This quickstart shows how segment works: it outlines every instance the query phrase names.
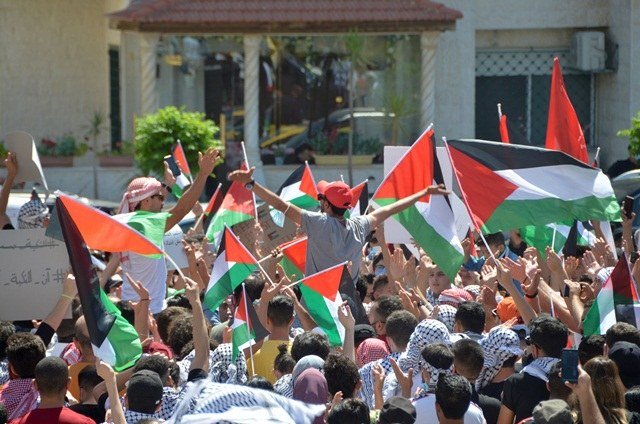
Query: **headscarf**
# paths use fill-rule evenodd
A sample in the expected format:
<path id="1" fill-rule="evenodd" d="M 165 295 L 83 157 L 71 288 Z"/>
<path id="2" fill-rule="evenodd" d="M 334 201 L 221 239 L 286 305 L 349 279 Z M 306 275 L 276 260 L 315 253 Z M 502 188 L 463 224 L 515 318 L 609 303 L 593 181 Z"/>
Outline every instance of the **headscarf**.
<path id="1" fill-rule="evenodd" d="M 329 393 L 328 386 L 325 376 L 318 369 L 310 368 L 303 371 L 295 380 L 293 392 L 293 399 L 307 403 L 317 405 L 324 405 L 328 400 Z M 313 424 L 324 424 L 324 416 L 320 415 L 314 419 Z"/>
<path id="2" fill-rule="evenodd" d="M 434 343 L 443 343 L 447 345 L 451 344 L 449 332 L 446 326 L 439 321 L 431 319 L 426 319 L 419 323 L 410 337 L 406 350 L 399 359 L 399 365 L 402 370 L 406 372 L 411 368 L 417 369 L 421 358 L 421 351 L 428 345 Z"/>
<path id="3" fill-rule="evenodd" d="M 473 299 L 470 293 L 463 289 L 459 288 L 452 287 L 441 292 L 438 298 L 439 305 L 448 305 L 458 308 L 459 304 L 465 301 L 472 301 Z"/>
<path id="4" fill-rule="evenodd" d="M 247 368 L 245 359 L 242 354 L 238 354 L 234 364 L 232 363 L 233 349 L 231 343 L 226 343 L 218 346 L 212 353 L 211 358 L 213 365 L 210 373 L 212 381 L 219 383 L 238 384 L 244 384 L 247 380 L 246 374 Z"/>
<path id="5" fill-rule="evenodd" d="M 292 372 L 292 383 L 294 384 L 297 379 L 305 370 L 313 368 L 317 370 L 322 371 L 324 366 L 324 360 L 318 356 L 314 355 L 307 355 L 300 359 L 296 364 Z"/>
<path id="6" fill-rule="evenodd" d="M 443 304 L 441 303 L 438 307 L 438 313 L 437 320 L 441 322 L 446 326 L 448 331 L 451 333 L 453 332 L 453 328 L 455 321 L 455 317 L 457 310 L 456 308 L 448 304 Z"/>
<path id="7" fill-rule="evenodd" d="M 484 366 L 479 376 L 476 381 L 476 389 L 479 390 L 488 385 L 500 370 L 508 359 L 514 356 L 520 356 L 524 353 L 520 346 L 520 340 L 517 334 L 512 330 L 503 326 L 499 326 L 494 328 L 479 342 L 484 352 Z"/>
<path id="8" fill-rule="evenodd" d="M 150 177 L 139 177 L 130 182 L 123 196 L 118 210 L 118 214 L 122 214 L 132 212 L 141 201 L 159 193 L 162 188 L 162 184 L 157 179 Z"/>
<path id="9" fill-rule="evenodd" d="M 423 360 L 421 360 L 422 370 L 426 371 L 430 373 L 430 379 L 427 383 L 430 389 L 434 390 L 440 375 L 451 375 L 453 372 L 453 363 L 449 368 L 443 369 L 437 368 L 434 366 Z"/>
<path id="10" fill-rule="evenodd" d="M 547 383 L 549 379 L 549 375 L 551 368 L 561 359 L 550 357 L 541 357 L 533 360 L 530 364 L 526 366 L 522 369 L 521 373 L 526 373 L 541 380 Z"/>
<path id="11" fill-rule="evenodd" d="M 479 285 L 472 284 L 474 285 L 469 285 L 464 287 L 463 289 L 469 293 L 473 298 L 475 301 L 480 294 L 481 289 Z"/>
<path id="12" fill-rule="evenodd" d="M 274 391 L 279 394 L 285 397 L 289 398 L 293 398 L 293 381 L 292 374 L 285 374 L 276 381 L 273 385 Z"/>
<path id="13" fill-rule="evenodd" d="M 390 352 L 386 343 L 380 339 L 374 338 L 370 338 L 363 341 L 358 347 L 356 351 L 356 363 L 359 368 L 366 364 L 386 357 Z"/>
<path id="14" fill-rule="evenodd" d="M 49 215 L 49 210 L 34 192 L 30 201 L 29 201 L 20 207 L 18 215 L 18 229 L 30 229 L 43 228 L 45 220 Z"/>

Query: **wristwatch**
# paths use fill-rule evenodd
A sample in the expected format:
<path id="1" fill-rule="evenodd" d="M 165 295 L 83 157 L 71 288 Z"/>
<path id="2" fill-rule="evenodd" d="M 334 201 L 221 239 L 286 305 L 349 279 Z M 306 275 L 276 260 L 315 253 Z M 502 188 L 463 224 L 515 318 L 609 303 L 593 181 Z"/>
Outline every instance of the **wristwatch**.
<path id="1" fill-rule="evenodd" d="M 252 190 L 254 188 L 255 182 L 253 179 L 251 180 L 245 184 L 245 188 L 249 190 Z"/>

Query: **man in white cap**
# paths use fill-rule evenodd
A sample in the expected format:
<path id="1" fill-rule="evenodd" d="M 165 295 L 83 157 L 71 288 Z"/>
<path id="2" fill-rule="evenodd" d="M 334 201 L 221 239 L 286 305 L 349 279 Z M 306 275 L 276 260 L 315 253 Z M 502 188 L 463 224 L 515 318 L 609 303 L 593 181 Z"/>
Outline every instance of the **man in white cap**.
<path id="1" fill-rule="evenodd" d="M 149 291 L 149 299 L 140 299 L 131 284 L 122 284 L 122 299 L 136 301 L 150 301 L 150 310 L 154 315 L 162 311 L 166 290 L 167 267 L 164 258 L 154 258 L 141 255 L 131 252 L 125 252 L 121 255 L 114 255 L 108 266 L 101 278 L 106 280 L 116 270 L 119 261 L 123 271 L 123 278 L 127 283 L 127 273 L 135 280 L 140 282 Z M 165 197 L 168 193 L 167 184 L 163 185 L 160 181 L 151 177 L 140 177 L 133 180 L 128 186 L 119 208 L 119 213 L 127 213 L 137 211 L 143 211 L 159 213 L 163 210 Z M 198 199 L 205 185 L 206 179 L 213 171 L 219 157 L 219 151 L 210 148 L 204 155 L 200 153 L 198 160 L 200 171 L 193 183 L 184 193 L 173 208 L 168 211 L 169 215 L 166 219 L 165 232 L 174 227 L 191 209 Z"/>

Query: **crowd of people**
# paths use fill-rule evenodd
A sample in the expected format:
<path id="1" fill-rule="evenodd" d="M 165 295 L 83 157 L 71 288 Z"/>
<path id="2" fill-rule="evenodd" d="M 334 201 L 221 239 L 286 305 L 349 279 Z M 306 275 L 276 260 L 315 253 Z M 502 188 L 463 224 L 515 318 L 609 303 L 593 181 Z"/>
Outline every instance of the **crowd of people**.
<path id="1" fill-rule="evenodd" d="M 253 169 L 233 171 L 229 176 L 295 223 L 307 238 L 306 276 L 348 260 L 351 287 L 341 287 L 343 301 L 336 318 L 345 329 L 343 346 L 332 346 L 309 312 L 302 293 L 278 264 L 282 252 L 260 252 L 262 231 L 256 222 L 254 253 L 263 259 L 264 271 L 253 273 L 217 310 L 207 310 L 202 299 L 214 270 L 215 252 L 204 237 L 202 228 L 192 228 L 184 242 L 189 265 L 183 275 L 167 270 L 165 260 L 129 253 L 92 252 L 107 257 L 107 267 L 99 271 L 102 289 L 139 334 L 144 352 L 131 368 L 117 372 L 95 355 L 72 273 L 67 276 L 58 302 L 46 318 L 37 322 L 0 322 L 0 423 L 144 423 L 179 422 L 187 415 L 195 422 L 245 422 L 382 423 L 558 423 L 639 423 L 640 414 L 640 329 L 620 321 L 601 335 L 582 336 L 582 322 L 616 262 L 616 253 L 594 224 L 597 241 L 566 258 L 550 249 L 542 252 L 527 246 L 517 231 L 484 235 L 486 244 L 472 234 L 462 242 L 466 261 L 452 280 L 417 245 L 408 249 L 384 241 L 384 221 L 427 195 L 447 195 L 445 188 L 436 185 L 363 216 L 344 218 L 355 200 L 344 182 L 318 183 L 320 212 L 306 211 L 284 200 L 253 180 Z M 172 183 L 170 171 L 163 182 L 143 176 L 130 182 L 119 212 L 141 210 L 161 214 Z M 235 356 L 230 320 L 244 290 L 268 336 Z M 196 203 L 218 159 L 218 152 L 210 151 L 200 156 L 200 172 L 192 185 L 169 211 L 165 231 L 180 221 L 193 208 L 196 215 L 203 212 Z M 48 222 L 48 210 L 36 196 L 19 210 L 18 229 L 44 227 Z M 4 230 L 14 229 L 5 213 L 8 196 L 19 165 L 11 152 L 5 162 L 8 174 L 0 194 L 0 223 Z M 575 381 L 564 381 L 561 357 L 565 348 L 577 349 L 579 364 Z M 623 218 L 622 244 L 628 253 L 635 250 L 632 226 L 633 216 Z M 640 263 L 631 264 L 634 281 L 640 281 Z M 64 319 L 70 308 L 72 319 Z"/>

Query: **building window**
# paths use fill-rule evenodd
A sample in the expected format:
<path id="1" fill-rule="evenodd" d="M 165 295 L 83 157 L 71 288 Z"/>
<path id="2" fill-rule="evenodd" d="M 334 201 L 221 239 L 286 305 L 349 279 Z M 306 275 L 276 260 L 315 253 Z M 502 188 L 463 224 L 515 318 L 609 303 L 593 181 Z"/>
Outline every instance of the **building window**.
<path id="1" fill-rule="evenodd" d="M 568 67 L 568 51 L 481 51 L 476 53 L 476 138 L 499 141 L 497 103 L 502 103 L 503 112 L 507 115 L 509 129 L 512 142 L 541 146 L 545 144 L 551 76 L 554 56 L 559 57 L 563 70 L 563 76 L 568 93 L 584 132 L 587 145 L 595 144 L 595 82 L 593 74 L 574 71 Z"/>
<path id="2" fill-rule="evenodd" d="M 115 48 L 110 48 L 108 53 L 109 55 L 109 79 L 110 101 L 110 110 L 109 110 L 111 134 L 111 150 L 116 149 L 117 143 L 122 140 L 120 109 L 120 80 L 119 51 Z"/>

